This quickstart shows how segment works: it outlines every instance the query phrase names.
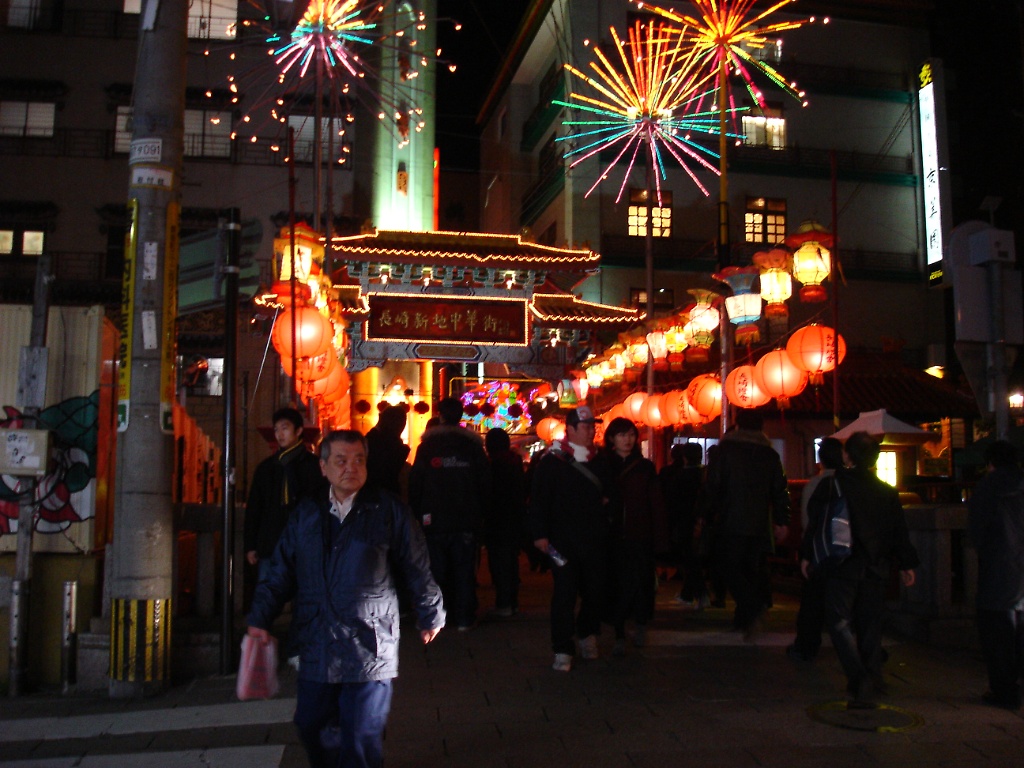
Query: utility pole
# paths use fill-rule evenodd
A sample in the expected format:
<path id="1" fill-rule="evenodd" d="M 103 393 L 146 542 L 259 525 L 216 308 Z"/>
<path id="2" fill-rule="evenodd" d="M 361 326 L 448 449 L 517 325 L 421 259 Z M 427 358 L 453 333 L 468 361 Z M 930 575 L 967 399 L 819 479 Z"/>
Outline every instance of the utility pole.
<path id="1" fill-rule="evenodd" d="M 128 204 L 132 219 L 126 242 L 122 305 L 122 331 L 119 358 L 118 444 L 114 532 L 108 580 L 111 603 L 110 697 L 133 698 L 161 691 L 170 682 L 171 608 L 174 539 L 172 499 L 173 449 L 171 410 L 174 397 L 175 347 L 180 194 L 183 149 L 188 0 L 144 0 L 140 20 L 139 49 L 133 95 L 132 137 L 129 161 Z"/>

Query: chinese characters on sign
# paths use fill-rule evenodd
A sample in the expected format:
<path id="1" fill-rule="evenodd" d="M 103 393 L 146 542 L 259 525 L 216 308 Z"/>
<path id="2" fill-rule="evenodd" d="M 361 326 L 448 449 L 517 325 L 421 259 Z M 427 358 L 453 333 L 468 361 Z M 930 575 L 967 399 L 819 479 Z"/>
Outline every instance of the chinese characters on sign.
<path id="1" fill-rule="evenodd" d="M 512 344 L 524 345 L 528 343 L 526 300 L 454 299 L 423 296 L 401 296 L 373 294 L 369 297 L 370 315 L 366 335 L 367 340 L 392 340 L 438 342 L 461 342 L 479 344 Z"/>

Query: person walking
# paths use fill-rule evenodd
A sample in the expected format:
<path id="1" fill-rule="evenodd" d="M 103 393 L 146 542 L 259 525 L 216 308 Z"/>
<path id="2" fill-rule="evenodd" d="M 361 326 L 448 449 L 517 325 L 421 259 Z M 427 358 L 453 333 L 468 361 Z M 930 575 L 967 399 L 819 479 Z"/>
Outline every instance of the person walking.
<path id="1" fill-rule="evenodd" d="M 1016 711 L 1021 707 L 1021 681 L 1024 676 L 1024 473 L 1020 469 L 1016 448 L 1006 440 L 996 440 L 986 449 L 986 456 L 989 472 L 976 486 L 969 501 L 969 532 L 978 556 L 978 577 L 976 599 L 976 621 L 982 650 L 987 666 L 989 689 L 982 697 L 988 704 Z"/>
<path id="2" fill-rule="evenodd" d="M 488 566 L 495 592 L 495 605 L 491 615 L 501 618 L 509 617 L 518 612 L 519 570 L 519 555 L 525 528 L 525 472 L 521 456 L 512 450 L 510 437 L 503 429 L 493 428 L 486 433 L 485 444 L 491 470 L 491 485 L 489 497 L 484 512 L 484 543 L 487 550 Z"/>
<path id="3" fill-rule="evenodd" d="M 717 551 L 729 590 L 735 601 L 734 625 L 747 639 L 751 639 L 767 606 L 766 595 L 771 593 L 763 563 L 777 542 L 785 537 L 789 516 L 789 494 L 781 460 L 762 430 L 763 416 L 755 410 L 738 408 L 735 428 L 722 437 L 716 462 L 709 464 L 707 502 L 711 508 L 709 517 L 717 538 Z"/>
<path id="4" fill-rule="evenodd" d="M 847 679 L 847 689 L 853 706 L 871 706 L 875 695 L 884 692 L 882 636 L 885 592 L 893 564 L 899 569 L 902 583 L 908 587 L 914 585 L 919 556 L 910 541 L 903 509 L 896 490 L 878 478 L 873 471 L 880 451 L 880 444 L 866 432 L 855 432 L 844 445 L 846 461 L 853 466 L 836 470 L 833 480 L 846 501 L 849 515 L 852 544 L 850 556 L 838 563 L 825 563 L 819 577 L 825 580 L 825 623 Z M 808 506 L 809 520 L 801 548 L 801 570 L 805 578 L 810 577 L 813 538 L 828 510 L 830 498 L 837 492 L 831 483 L 822 482 L 815 491 Z"/>
<path id="5" fill-rule="evenodd" d="M 316 498 L 327 490 L 317 457 L 303 444 L 303 417 L 296 409 L 287 407 L 276 411 L 272 418 L 274 437 L 279 447 L 275 453 L 258 464 L 253 474 L 244 517 L 243 546 L 247 563 L 258 568 L 258 579 L 262 580 L 269 565 L 269 560 L 292 511 L 303 498 Z"/>
<path id="6" fill-rule="evenodd" d="M 585 659 L 596 659 L 600 655 L 597 641 L 605 604 L 607 546 L 609 526 L 605 480 L 599 475 L 601 468 L 596 460 L 595 433 L 597 420 L 589 407 L 584 405 L 566 413 L 566 438 L 554 442 L 542 456 L 535 459 L 530 497 L 529 524 L 535 548 L 552 556 L 553 588 L 550 615 L 551 642 L 554 655 L 553 670 L 570 672 L 575 654 L 574 636 L 578 638 L 580 655 Z"/>
<path id="7" fill-rule="evenodd" d="M 682 588 L 676 598 L 685 608 L 699 610 L 707 606 L 709 600 L 701 553 L 701 530 L 697 513 L 704 486 L 703 449 L 699 443 L 688 442 L 673 444 L 670 453 L 673 462 L 663 467 L 659 474 L 659 479 L 668 514 L 670 538 L 683 580 Z"/>
<path id="8" fill-rule="evenodd" d="M 802 582 L 800 604 L 796 621 L 796 639 L 787 648 L 787 656 L 796 661 L 812 661 L 817 655 L 821 647 L 825 615 L 825 583 L 820 573 L 812 571 Z M 810 500 L 819 484 L 832 482 L 835 472 L 843 466 L 844 457 L 842 442 L 835 438 L 827 437 L 822 440 L 818 450 L 820 472 L 806 482 L 801 498 L 801 517 L 802 531 L 806 532 L 808 527 L 808 509 Z"/>
<path id="9" fill-rule="evenodd" d="M 609 549 L 610 558 L 611 606 L 610 614 L 616 638 L 612 655 L 624 657 L 626 650 L 625 622 L 631 619 L 634 624 L 633 644 L 637 647 L 645 646 L 647 626 L 653 617 L 656 592 L 656 547 L 667 548 L 669 540 L 667 515 L 655 464 L 641 455 L 638 430 L 631 420 L 619 417 L 612 420 L 605 431 L 601 460 L 605 465 L 604 473 L 611 481 L 609 489 L 609 509 L 611 521 Z"/>
<path id="10" fill-rule="evenodd" d="M 379 768 L 383 759 L 383 734 L 392 701 L 392 680 L 397 676 L 400 626 L 396 581 L 404 580 L 412 597 L 422 642 L 430 643 L 446 623 L 442 595 L 432 577 L 423 534 L 409 510 L 396 496 L 366 486 L 366 439 L 356 430 L 340 430 L 329 433 L 320 445 L 320 466 L 331 487 L 317 499 L 303 499 L 290 517 L 270 561 L 266 576 L 257 586 L 247 621 L 247 633 L 262 643 L 268 643 L 270 626 L 287 601 L 294 600 L 300 658 L 294 719 L 312 768 Z"/>
<path id="11" fill-rule="evenodd" d="M 406 406 L 390 406 L 380 413 L 377 424 L 367 432 L 368 454 L 368 485 L 376 486 L 389 491 L 404 499 L 406 495 L 404 486 L 407 480 L 409 448 L 402 439 L 402 434 L 406 427 L 407 421 Z"/>
<path id="12" fill-rule="evenodd" d="M 425 532 L 432 570 L 459 631 L 468 631 L 475 625 L 477 608 L 476 579 L 477 551 L 483 528 L 483 510 L 490 491 L 490 470 L 482 440 L 478 434 L 460 426 L 463 409 L 458 398 L 445 398 L 438 405 L 440 424 L 424 432 L 409 477 L 409 501 Z"/>

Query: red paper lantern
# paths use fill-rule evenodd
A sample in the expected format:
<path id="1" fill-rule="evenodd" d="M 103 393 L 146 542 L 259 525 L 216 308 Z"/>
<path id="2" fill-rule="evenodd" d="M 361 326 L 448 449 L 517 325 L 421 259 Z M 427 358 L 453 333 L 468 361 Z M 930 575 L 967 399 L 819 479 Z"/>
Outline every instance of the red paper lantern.
<path id="1" fill-rule="evenodd" d="M 359 414 L 366 415 L 371 409 L 371 404 L 367 401 L 365 399 L 361 399 L 354 404 L 354 410 Z"/>
<path id="2" fill-rule="evenodd" d="M 315 357 L 329 351 L 334 334 L 333 324 L 315 308 L 299 306 L 295 311 L 287 310 L 281 313 L 276 320 L 272 333 L 272 343 L 282 359 Z M 293 317 L 295 321 L 295 349 L 293 354 L 293 336 L 292 327 Z"/>
<path id="3" fill-rule="evenodd" d="M 306 380 L 303 387 L 304 392 L 313 397 L 321 397 L 327 392 L 332 391 L 344 383 L 347 388 L 349 378 L 346 369 L 328 352 L 329 359 L 334 362 L 328 365 L 329 369 L 327 375 L 317 379 Z M 300 362 L 300 371 L 302 366 Z"/>
<path id="4" fill-rule="evenodd" d="M 539 438 L 546 442 L 552 442 L 553 431 L 556 426 L 560 425 L 560 421 L 553 417 L 547 417 L 539 421 L 536 427 L 536 433 Z"/>
<path id="5" fill-rule="evenodd" d="M 430 409 L 429 404 L 423 401 L 418 401 L 413 407 L 413 409 L 417 414 L 422 415 L 429 413 Z"/>
<path id="6" fill-rule="evenodd" d="M 661 397 L 660 408 L 663 426 L 675 425 L 681 423 L 683 419 L 682 402 L 683 391 L 675 390 L 666 393 Z"/>
<path id="7" fill-rule="evenodd" d="M 722 386 L 715 374 L 703 374 L 693 378 L 687 390 L 690 405 L 708 421 L 716 417 L 721 413 Z"/>
<path id="8" fill-rule="evenodd" d="M 777 399 L 780 408 L 788 407 L 789 398 L 797 395 L 804 390 L 808 381 L 808 375 L 794 365 L 787 352 L 783 349 L 777 349 L 763 356 L 757 363 L 755 367 L 755 381 L 762 391 Z"/>
<path id="9" fill-rule="evenodd" d="M 793 333 L 786 347 L 786 352 L 796 367 L 808 373 L 810 384 L 819 385 L 823 382 L 823 373 L 833 370 L 844 359 L 846 352 L 845 340 L 830 327 L 814 324 L 799 329 Z M 838 361 L 836 357 L 836 342 L 838 342 Z"/>
<path id="10" fill-rule="evenodd" d="M 329 386 L 324 390 L 320 400 L 326 404 L 338 403 L 350 390 L 350 379 L 346 369 L 339 364 L 338 369 L 341 373 L 340 380 L 333 387 Z"/>
<path id="11" fill-rule="evenodd" d="M 296 361 L 296 368 L 294 374 L 292 368 L 292 359 L 284 356 L 281 360 L 282 367 L 286 375 L 290 376 L 294 375 L 300 382 L 309 383 L 327 378 L 336 367 L 342 367 L 338 361 L 332 348 L 328 351 L 315 357 L 305 359 L 301 358 Z"/>
<path id="12" fill-rule="evenodd" d="M 643 405 L 647 398 L 646 394 L 641 392 L 637 392 L 626 397 L 623 403 L 624 416 L 635 422 L 642 421 L 642 411 Z"/>
<path id="13" fill-rule="evenodd" d="M 658 428 L 662 426 L 662 418 L 660 410 L 660 401 L 661 397 L 658 395 L 653 395 L 644 399 L 641 409 L 641 420 L 647 427 Z"/>
<path id="14" fill-rule="evenodd" d="M 742 408 L 756 408 L 766 404 L 771 400 L 771 396 L 761 390 L 756 381 L 756 373 L 753 365 L 742 365 L 733 369 L 727 376 L 725 388 L 726 395 L 730 403 Z"/>
<path id="15" fill-rule="evenodd" d="M 520 418 L 523 414 L 523 409 L 521 405 L 517 402 L 509 406 L 507 412 L 510 417 L 514 419 Z"/>

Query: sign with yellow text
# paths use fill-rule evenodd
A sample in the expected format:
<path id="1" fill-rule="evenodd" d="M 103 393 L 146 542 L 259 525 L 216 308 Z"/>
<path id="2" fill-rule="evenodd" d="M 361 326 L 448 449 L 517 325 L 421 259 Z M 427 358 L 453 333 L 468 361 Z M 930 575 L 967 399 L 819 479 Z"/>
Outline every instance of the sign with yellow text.
<path id="1" fill-rule="evenodd" d="M 178 275 L 180 239 L 180 203 L 170 202 L 167 209 L 164 262 L 163 305 L 161 351 L 161 386 L 160 409 L 161 431 L 168 434 L 173 434 L 172 410 L 175 399 L 176 375 L 176 323 L 178 304 Z"/>
<path id="2" fill-rule="evenodd" d="M 134 311 L 135 273 L 137 245 L 139 202 L 134 198 L 128 202 L 129 225 L 125 238 L 123 275 L 122 282 L 120 341 L 118 353 L 118 380 L 117 431 L 122 432 L 128 428 L 130 413 L 132 346 L 134 325 L 133 320 Z"/>

